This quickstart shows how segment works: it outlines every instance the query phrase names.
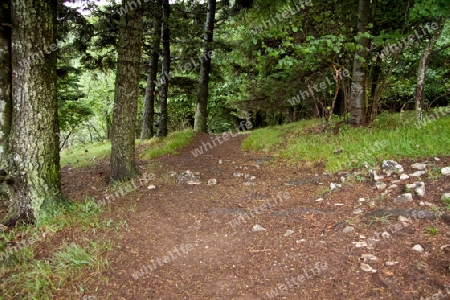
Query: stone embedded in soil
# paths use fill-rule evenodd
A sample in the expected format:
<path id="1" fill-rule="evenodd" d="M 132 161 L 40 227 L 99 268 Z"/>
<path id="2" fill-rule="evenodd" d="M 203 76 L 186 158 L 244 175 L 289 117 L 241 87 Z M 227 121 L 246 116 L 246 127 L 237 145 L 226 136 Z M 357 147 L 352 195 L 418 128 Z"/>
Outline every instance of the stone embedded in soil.
<path id="1" fill-rule="evenodd" d="M 252 227 L 252 231 L 255 232 L 265 231 L 266 229 L 261 226 L 257 224 Z"/>
<path id="2" fill-rule="evenodd" d="M 425 170 L 426 168 L 426 164 L 422 163 L 414 163 L 416 164 L 412 164 L 411 167 L 411 168 L 421 170 Z"/>
<path id="3" fill-rule="evenodd" d="M 406 180 L 410 178 L 410 176 L 406 174 L 401 174 L 400 176 L 400 180 Z"/>
<path id="4" fill-rule="evenodd" d="M 200 184 L 200 179 L 199 174 L 198 172 L 194 172 L 194 173 L 188 170 L 178 175 L 176 181 L 178 183 L 193 185 L 194 184 Z"/>
<path id="5" fill-rule="evenodd" d="M 346 226 L 343 230 L 343 233 L 346 234 L 350 232 L 354 231 L 354 227 L 350 226 Z"/>
<path id="6" fill-rule="evenodd" d="M 221 164 L 223 163 L 221 159 L 219 159 L 218 163 Z"/>
<path id="7" fill-rule="evenodd" d="M 433 204 L 429 202 L 425 201 L 420 201 L 419 204 L 421 206 L 433 206 Z"/>
<path id="8" fill-rule="evenodd" d="M 321 196 L 320 198 L 316 199 L 316 202 L 320 202 L 324 200 Z"/>
<path id="9" fill-rule="evenodd" d="M 394 201 L 396 203 L 400 203 L 413 201 L 413 197 L 411 193 L 405 193 L 395 198 Z"/>
<path id="10" fill-rule="evenodd" d="M 150 185 L 146 188 L 150 189 L 154 189 L 157 187 L 154 185 Z"/>
<path id="11" fill-rule="evenodd" d="M 241 177 L 244 175 L 242 173 L 238 172 L 234 172 L 233 175 L 235 177 Z"/>
<path id="12" fill-rule="evenodd" d="M 418 244 L 414 246 L 413 245 L 412 250 L 420 252 L 424 252 L 424 248 L 419 244 Z"/>
<path id="13" fill-rule="evenodd" d="M 436 161 L 440 161 L 441 159 L 437 157 L 435 157 L 434 160 Z"/>
<path id="14" fill-rule="evenodd" d="M 388 261 L 384 264 L 387 266 L 393 266 L 399 263 L 397 262 Z"/>
<path id="15" fill-rule="evenodd" d="M 331 183 L 330 186 L 330 190 L 332 191 L 338 188 L 341 188 L 342 186 L 342 184 L 336 184 L 338 183 L 334 184 L 336 183 Z"/>
<path id="16" fill-rule="evenodd" d="M 410 219 L 403 216 L 399 216 L 398 219 L 398 221 L 403 222 L 410 222 Z"/>
<path id="17" fill-rule="evenodd" d="M 403 173 L 404 171 L 404 167 L 395 161 L 391 160 L 384 160 L 381 165 L 381 168 L 384 173 L 388 176 L 390 176 L 394 173 Z"/>
<path id="18" fill-rule="evenodd" d="M 252 186 L 256 184 L 253 182 L 244 182 L 244 186 Z"/>
<path id="19" fill-rule="evenodd" d="M 411 174 L 408 175 L 411 177 L 419 177 L 427 173 L 425 172 L 427 171 L 417 171 Z"/>
<path id="20" fill-rule="evenodd" d="M 379 181 L 377 181 L 375 185 L 378 190 L 382 190 L 386 188 L 387 185 L 383 182 Z"/>
<path id="21" fill-rule="evenodd" d="M 217 183 L 217 179 L 209 179 L 207 184 L 210 185 L 216 185 Z"/>
<path id="22" fill-rule="evenodd" d="M 408 184 L 407 183 L 406 188 L 410 189 L 414 189 L 415 193 L 420 197 L 423 197 L 425 194 L 425 183 L 423 182 L 416 182 L 412 184 Z"/>
<path id="23" fill-rule="evenodd" d="M 361 270 L 366 271 L 364 272 L 369 272 L 374 273 L 377 271 L 370 266 L 370 265 L 363 263 L 361 263 L 360 266 Z"/>
<path id="24" fill-rule="evenodd" d="M 442 195 L 441 198 L 442 201 L 447 202 L 446 204 L 448 204 L 449 201 L 450 203 L 450 193 L 446 193 Z"/>
<path id="25" fill-rule="evenodd" d="M 359 214 L 363 213 L 363 210 L 359 208 L 356 209 L 352 212 L 355 214 Z"/>
<path id="26" fill-rule="evenodd" d="M 357 248 L 367 247 L 368 243 L 367 245 L 367 242 L 363 242 L 365 241 L 361 242 L 353 242 L 354 246 Z"/>
<path id="27" fill-rule="evenodd" d="M 450 167 L 446 167 L 441 169 L 441 174 L 445 176 L 450 176 Z"/>
<path id="28" fill-rule="evenodd" d="M 398 187 L 398 185 L 396 184 L 391 184 L 388 188 L 388 190 L 393 189 Z"/>
<path id="29" fill-rule="evenodd" d="M 372 254 L 362 254 L 360 259 L 364 261 L 364 262 L 371 261 L 375 261 L 379 259 L 374 255 Z"/>
<path id="30" fill-rule="evenodd" d="M 286 230 L 286 231 L 283 236 L 286 237 L 291 235 L 295 233 L 294 232 L 293 230 Z"/>

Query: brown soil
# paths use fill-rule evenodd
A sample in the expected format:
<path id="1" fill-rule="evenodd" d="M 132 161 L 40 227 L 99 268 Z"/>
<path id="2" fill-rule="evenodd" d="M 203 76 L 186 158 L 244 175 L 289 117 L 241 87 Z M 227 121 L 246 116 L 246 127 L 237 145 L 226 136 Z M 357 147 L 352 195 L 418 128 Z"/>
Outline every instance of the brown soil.
<path id="1" fill-rule="evenodd" d="M 98 242 L 111 241 L 112 249 L 104 254 L 110 267 L 100 272 L 87 272 L 81 279 L 71 280 L 53 299 L 153 299 L 269 299 L 270 290 L 279 288 L 277 299 L 417 299 L 435 294 L 450 285 L 450 258 L 440 247 L 450 243 L 447 225 L 443 222 L 413 217 L 411 224 L 392 233 L 387 227 L 401 223 L 395 218 L 365 218 L 365 214 L 378 209 L 422 209 L 433 211 L 428 207 L 420 206 L 416 196 L 414 201 L 396 205 L 389 197 L 383 199 L 368 178 L 361 182 L 354 180 L 344 182 L 343 187 L 330 193 L 325 193 L 331 182 L 338 182 L 344 174 L 324 175 L 322 166 L 289 166 L 279 159 L 274 160 L 267 154 L 241 151 L 239 147 L 245 136 L 241 135 L 230 140 L 198 157 L 192 155 L 191 150 L 210 140 L 207 135 L 198 135 L 191 144 L 177 155 L 139 162 L 140 168 L 155 173 L 156 179 L 149 183 L 156 185 L 155 189 L 140 188 L 112 202 L 100 216 L 101 222 L 111 220 L 111 227 L 102 226 L 95 231 L 70 228 L 56 234 L 50 244 L 56 245 L 62 241 L 84 243 L 88 240 Z M 86 195 L 98 199 L 106 192 L 110 166 L 104 162 L 88 168 L 63 170 L 63 187 L 65 195 L 77 201 L 84 201 Z M 444 192 L 450 192 L 450 181 L 440 176 L 428 179 L 428 174 L 421 178 L 426 182 L 426 196 L 422 199 L 443 208 L 440 198 Z M 201 185 L 177 184 L 175 178 L 168 175 L 171 170 L 180 173 L 188 170 L 200 173 Z M 268 202 L 272 205 L 267 211 L 251 216 L 233 229 L 229 222 L 239 214 Z M 354 242 L 364 241 L 387 229 L 392 235 L 373 244 L 373 249 L 355 247 Z M 367 262 L 377 273 L 364 272 L 360 267 L 362 254 L 374 254 L 378 260 Z M 253 186 L 245 186 L 243 177 L 232 176 L 236 172 L 256 176 Z M 430 159 L 436 167 L 450 166 L 450 157 L 442 157 L 440 163 Z M 147 273 L 135 280 L 132 274 L 149 265 Z M 424 232 L 430 226 L 439 229 L 436 237 Z M 413 246 L 420 243 L 427 253 L 421 253 L 411 250 Z M 403 181 L 392 195 L 396 196 L 404 192 Z M 256 223 L 267 229 L 261 232 L 251 232 Z M 274 200 L 279 192 L 289 193 L 290 197 Z M 299 275 L 304 275 L 301 284 L 285 283 L 292 278 L 298 283 Z M 356 230 L 344 234 L 342 228 L 352 225 Z M 218 185 L 206 185 L 210 178 L 217 179 Z M 411 161 L 400 161 L 409 172 Z M 354 215 L 355 208 L 361 208 L 363 213 Z M 286 230 L 294 230 L 292 235 L 284 236 Z M 385 266 L 388 261 L 399 262 L 392 266 Z M 359 204 L 358 199 L 363 197 L 367 200 Z M 315 201 L 324 194 L 323 202 Z M 41 249 L 42 254 L 52 249 Z M 407 183 L 416 181 L 412 177 Z"/>

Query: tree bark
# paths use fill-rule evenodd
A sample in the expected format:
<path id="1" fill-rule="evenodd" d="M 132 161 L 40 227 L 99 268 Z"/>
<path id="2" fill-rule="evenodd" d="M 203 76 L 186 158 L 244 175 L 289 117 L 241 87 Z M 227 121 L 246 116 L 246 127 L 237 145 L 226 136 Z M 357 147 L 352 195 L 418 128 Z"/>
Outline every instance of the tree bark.
<path id="1" fill-rule="evenodd" d="M 10 177 L 9 187 L 11 202 L 8 214 L 6 219 L 11 223 L 15 220 L 23 218 L 30 220 L 38 220 L 46 206 L 61 198 L 59 142 L 59 126 L 57 110 L 57 83 L 56 78 L 57 61 L 56 52 L 51 50 L 56 44 L 56 0 L 35 1 L 31 0 L 14 0 L 11 7 L 12 25 L 12 91 L 12 124 L 9 142 L 10 149 L 8 162 L 9 166 L 8 172 Z"/>
<path id="2" fill-rule="evenodd" d="M 7 25 L 3 26 L 0 25 L 0 170 L 4 170 L 7 169 L 7 162 L 5 154 L 7 146 L 7 142 L 11 127 L 12 117 L 12 104 L 11 81 L 12 77 L 11 68 L 11 30 Z M 10 1 L 0 1 L 0 19 L 3 23 L 10 24 L 11 20 Z"/>
<path id="3" fill-rule="evenodd" d="M 208 96 L 209 92 L 208 88 L 209 82 L 209 75 L 211 67 L 212 51 L 212 46 L 214 26 L 216 9 L 216 0 L 208 0 L 208 10 L 206 19 L 205 23 L 204 34 L 204 45 L 203 56 L 201 60 L 200 75 L 199 85 L 199 89 L 197 97 L 194 130 L 198 132 L 202 132 L 207 133 L 207 124 L 208 112 L 207 108 L 208 102 Z"/>
<path id="4" fill-rule="evenodd" d="M 354 58 L 352 79 L 351 88 L 350 111 L 350 123 L 357 125 L 365 124 L 367 102 L 366 89 L 367 66 L 369 39 L 361 37 L 358 44 L 363 48 L 358 50 Z M 370 0 L 359 0 L 359 12 L 358 31 L 361 35 L 366 32 L 370 17 Z"/>
<path id="5" fill-rule="evenodd" d="M 119 26 L 118 57 L 116 75 L 114 99 L 113 122 L 111 136 L 111 181 L 130 179 L 137 174 L 135 159 L 136 119 L 137 111 L 137 103 L 139 91 L 139 69 L 141 56 L 142 36 L 142 7 L 138 7 L 121 16 Z M 128 6 L 131 0 L 125 0 L 121 3 L 124 7 Z"/>
<path id="6" fill-rule="evenodd" d="M 157 0 L 157 1 L 154 19 L 154 32 L 153 37 L 152 50 L 150 58 L 150 64 L 147 77 L 147 83 L 145 95 L 144 100 L 143 115 L 142 120 L 141 139 L 148 139 L 152 137 L 154 133 L 153 128 L 154 124 L 154 108 L 156 84 L 155 82 L 157 77 L 159 58 L 159 53 L 161 40 L 162 6 L 162 0 Z"/>
<path id="7" fill-rule="evenodd" d="M 159 108 L 157 137 L 163 137 L 167 136 L 168 132 L 167 100 L 168 96 L 168 90 L 170 78 L 170 38 L 170 29 L 169 25 L 170 9 L 169 0 L 163 0 L 163 17 L 162 40 L 163 49 L 162 52 L 162 73 L 161 84 L 159 92 Z"/>
<path id="8" fill-rule="evenodd" d="M 429 40 L 429 41 L 421 55 L 418 68 L 417 75 L 417 82 L 415 90 L 415 97 L 417 116 L 419 121 L 422 121 L 422 113 L 424 96 L 425 78 L 428 59 L 434 47 L 442 32 L 446 22 L 445 18 L 441 18 L 438 24 L 438 27 L 433 35 Z"/>

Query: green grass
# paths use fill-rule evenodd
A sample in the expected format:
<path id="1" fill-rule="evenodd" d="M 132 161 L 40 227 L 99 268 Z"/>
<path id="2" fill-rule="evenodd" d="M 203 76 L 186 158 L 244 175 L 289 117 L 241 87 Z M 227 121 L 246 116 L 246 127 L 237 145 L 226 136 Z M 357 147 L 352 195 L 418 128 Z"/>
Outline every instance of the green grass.
<path id="1" fill-rule="evenodd" d="M 66 148 L 61 151 L 61 167 L 69 165 L 73 167 L 82 167 L 90 165 L 97 160 L 105 159 L 109 158 L 110 152 L 111 144 L 108 140 L 107 142 L 98 142 L 98 143 L 82 145 L 74 147 Z"/>
<path id="2" fill-rule="evenodd" d="M 406 112 L 400 119 L 400 114 L 381 114 L 375 122 L 367 127 L 358 127 L 342 126 L 338 136 L 329 131 L 321 132 L 322 124 L 321 120 L 308 120 L 281 126 L 256 130 L 252 134 L 243 144 L 244 149 L 257 151 L 272 152 L 274 156 L 282 158 L 291 164 L 298 164 L 302 163 L 311 164 L 318 162 L 324 163 L 328 171 L 335 172 L 342 170 L 347 170 L 355 167 L 360 169 L 366 161 L 372 166 L 384 159 L 391 159 L 414 158 L 443 155 L 450 155 L 450 116 L 444 116 L 417 128 L 414 112 Z M 344 150 L 338 155 L 333 152 L 340 148 Z M 314 126 L 318 130 L 313 130 Z"/>
<path id="3" fill-rule="evenodd" d="M 51 238 L 54 233 L 67 227 L 80 228 L 86 230 L 92 230 L 95 234 L 100 225 L 98 219 L 101 210 L 93 199 L 88 198 L 84 203 L 67 202 L 56 204 L 51 208 L 47 208 L 44 214 L 35 225 L 22 226 L 13 228 L 7 233 L 0 232 L 0 252 L 4 253 L 8 245 L 18 236 L 24 241 L 29 241 L 33 236 L 35 243 L 26 243 L 13 251 L 8 251 L 8 255 L 0 263 L 0 288 L 3 292 L 0 299 L 52 299 L 53 294 L 70 280 L 84 275 L 87 268 L 92 271 L 100 272 L 108 267 L 108 261 L 102 258 L 105 251 L 109 251 L 112 247 L 110 241 L 95 242 L 83 240 L 83 245 L 63 242 L 59 246 L 55 246 Z M 52 243 L 51 252 L 48 257 L 37 259 L 35 255 L 35 249 L 47 243 Z"/>
<path id="4" fill-rule="evenodd" d="M 110 141 L 102 142 L 77 146 L 64 149 L 61 152 L 61 167 L 67 166 L 69 165 L 73 167 L 82 167 L 91 165 L 99 160 L 105 159 L 109 159 L 110 155 L 111 145 Z M 184 131 L 172 132 L 165 138 L 157 138 L 155 137 L 149 140 L 136 140 L 136 146 L 143 146 L 148 149 L 143 152 L 142 157 L 148 159 L 168 154 L 177 154 L 179 149 L 187 145 L 195 135 L 194 130 L 186 130 Z"/>
<path id="5" fill-rule="evenodd" d="M 143 141 L 141 145 L 144 145 L 147 149 L 140 154 L 143 159 L 148 159 L 169 154 L 178 154 L 178 150 L 187 145 L 192 139 L 195 135 L 195 132 L 192 130 L 184 130 L 170 133 L 167 138 L 159 138 L 155 137 L 147 141 Z"/>

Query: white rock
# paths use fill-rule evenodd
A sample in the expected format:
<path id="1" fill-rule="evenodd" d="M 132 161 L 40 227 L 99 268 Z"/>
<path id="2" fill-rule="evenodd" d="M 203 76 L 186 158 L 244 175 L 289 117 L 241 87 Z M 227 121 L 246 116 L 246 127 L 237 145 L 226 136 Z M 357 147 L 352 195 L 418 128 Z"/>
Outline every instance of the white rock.
<path id="1" fill-rule="evenodd" d="M 450 167 L 446 167 L 441 169 L 441 174 L 445 176 L 450 176 Z"/>
<path id="2" fill-rule="evenodd" d="M 365 271 L 366 272 L 376 273 L 376 270 L 371 267 L 370 265 L 363 263 L 361 263 L 360 266 L 361 270 Z"/>
<path id="3" fill-rule="evenodd" d="M 433 206 L 433 204 L 429 202 L 425 201 L 421 201 L 420 200 L 419 205 L 424 206 Z"/>
<path id="4" fill-rule="evenodd" d="M 426 168 L 426 164 L 422 163 L 415 163 L 411 165 L 411 168 L 421 170 L 425 170 Z"/>
<path id="5" fill-rule="evenodd" d="M 393 266 L 399 263 L 397 262 L 395 262 L 389 261 L 384 264 L 387 266 Z"/>
<path id="6" fill-rule="evenodd" d="M 410 222 L 410 219 L 403 216 L 399 216 L 398 219 L 398 221 L 403 222 Z"/>
<path id="7" fill-rule="evenodd" d="M 413 201 L 413 197 L 411 193 L 406 193 L 404 194 L 403 194 L 399 196 L 394 199 L 394 202 L 398 203 L 401 202 L 406 202 Z"/>
<path id="8" fill-rule="evenodd" d="M 294 232 L 293 230 L 286 230 L 286 231 L 283 236 L 286 237 L 291 235 L 295 233 Z"/>
<path id="9" fill-rule="evenodd" d="M 367 247 L 368 243 L 367 245 L 367 242 L 363 242 L 365 241 L 361 242 L 353 242 L 354 246 L 357 248 Z"/>
<path id="10" fill-rule="evenodd" d="M 385 231 L 381 234 L 382 238 L 390 238 L 391 235 L 386 231 Z"/>
<path id="11" fill-rule="evenodd" d="M 398 187 L 398 185 L 396 184 L 392 184 L 387 188 L 389 189 L 393 189 Z"/>
<path id="12" fill-rule="evenodd" d="M 397 184 L 401 183 L 401 180 L 392 180 L 391 183 L 393 184 Z"/>
<path id="13" fill-rule="evenodd" d="M 296 240 L 296 243 L 301 243 L 306 242 L 306 239 L 299 239 L 301 240 Z"/>
<path id="14" fill-rule="evenodd" d="M 411 177 L 406 174 L 401 174 L 400 176 L 400 180 L 405 180 L 410 178 Z"/>
<path id="15" fill-rule="evenodd" d="M 346 179 L 344 176 L 341 176 L 340 179 L 341 183 L 344 183 Z"/>
<path id="16" fill-rule="evenodd" d="M 362 253 L 361 258 L 364 262 L 371 261 L 375 261 L 379 259 L 374 255 L 372 254 L 363 254 Z"/>
<path id="17" fill-rule="evenodd" d="M 265 231 L 266 229 L 261 226 L 257 224 L 253 226 L 252 229 L 253 232 Z"/>
<path id="18" fill-rule="evenodd" d="M 417 187 L 416 183 L 412 183 L 414 184 L 407 184 L 404 186 L 408 189 L 415 189 Z"/>
<path id="19" fill-rule="evenodd" d="M 436 161 L 440 161 L 441 159 L 437 157 L 435 157 L 434 160 Z"/>
<path id="20" fill-rule="evenodd" d="M 360 239 L 364 239 L 367 238 L 363 235 L 360 235 L 359 237 Z"/>
<path id="21" fill-rule="evenodd" d="M 221 159 L 219 159 L 218 163 L 221 164 L 223 163 Z"/>
<path id="22" fill-rule="evenodd" d="M 384 160 L 381 165 L 381 168 L 383 171 L 387 176 L 391 176 L 393 172 L 394 173 L 403 173 L 404 171 L 404 170 L 403 166 L 396 162 L 392 160 Z"/>
<path id="23" fill-rule="evenodd" d="M 239 172 L 237 172 L 233 173 L 233 176 L 236 177 L 242 177 L 243 175 L 243 174 Z"/>
<path id="24" fill-rule="evenodd" d="M 361 203 L 366 201 L 365 198 L 359 198 L 359 200 L 357 201 L 361 202 Z"/>
<path id="25" fill-rule="evenodd" d="M 424 250 L 424 248 L 419 244 L 416 245 L 412 247 L 412 250 L 420 252 L 423 252 Z"/>
<path id="26" fill-rule="evenodd" d="M 363 210 L 359 208 L 356 209 L 352 212 L 355 214 L 359 214 L 363 213 Z"/>
<path id="27" fill-rule="evenodd" d="M 150 189 L 154 189 L 157 187 L 154 185 L 150 185 L 146 188 Z"/>
<path id="28" fill-rule="evenodd" d="M 386 188 L 387 185 L 383 182 L 379 181 L 377 181 L 375 185 L 378 190 L 382 190 Z"/>
<path id="29" fill-rule="evenodd" d="M 253 182 L 244 182 L 244 186 L 252 186 L 256 184 Z"/>
<path id="30" fill-rule="evenodd" d="M 217 183 L 217 179 L 209 179 L 207 183 L 209 185 L 216 185 Z"/>
<path id="31" fill-rule="evenodd" d="M 337 206 L 343 206 L 345 204 L 339 203 L 337 203 L 333 205 Z"/>
<path id="32" fill-rule="evenodd" d="M 322 197 L 317 199 L 316 198 L 316 202 L 320 202 L 324 200 Z"/>
<path id="33" fill-rule="evenodd" d="M 419 177 L 427 173 L 425 172 L 427 171 L 417 171 L 411 174 L 408 175 L 411 177 Z"/>
<path id="34" fill-rule="evenodd" d="M 343 230 L 343 232 L 344 234 L 354 231 L 354 227 L 350 226 L 346 226 Z"/>

